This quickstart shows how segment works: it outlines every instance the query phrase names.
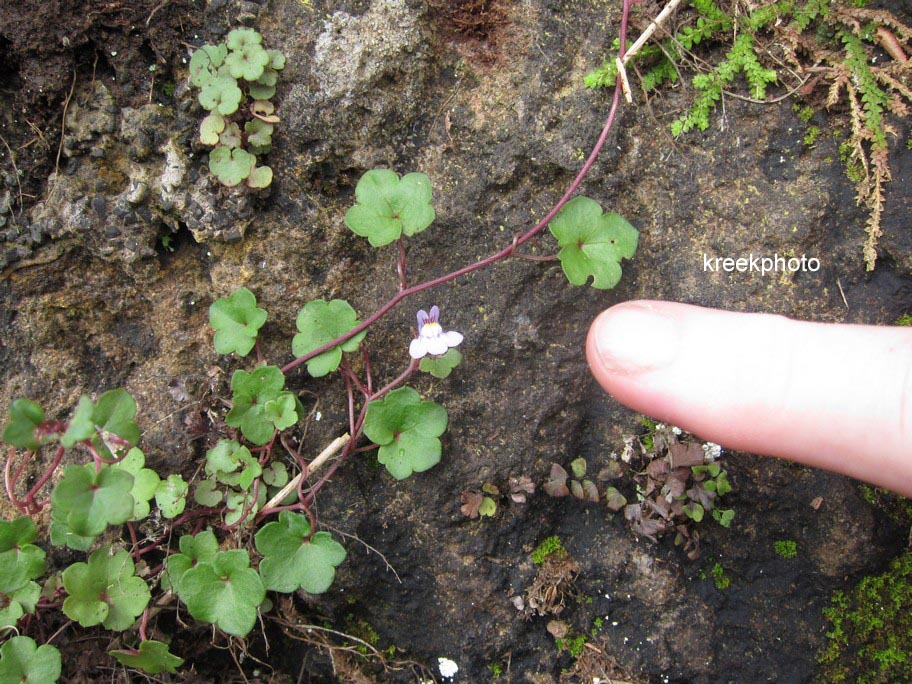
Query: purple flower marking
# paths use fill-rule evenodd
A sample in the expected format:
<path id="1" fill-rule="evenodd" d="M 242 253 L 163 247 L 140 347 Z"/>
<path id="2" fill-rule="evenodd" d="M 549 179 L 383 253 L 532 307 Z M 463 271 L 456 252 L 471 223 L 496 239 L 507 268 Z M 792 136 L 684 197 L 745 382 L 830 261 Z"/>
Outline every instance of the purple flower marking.
<path id="1" fill-rule="evenodd" d="M 458 346 L 463 340 L 463 335 L 455 331 L 444 331 L 439 323 L 439 309 L 436 305 L 431 308 L 430 313 L 420 309 L 417 315 L 418 327 L 418 337 L 411 341 L 409 349 L 410 356 L 414 359 L 420 359 L 427 355 L 437 356 L 445 354 L 449 348 Z"/>

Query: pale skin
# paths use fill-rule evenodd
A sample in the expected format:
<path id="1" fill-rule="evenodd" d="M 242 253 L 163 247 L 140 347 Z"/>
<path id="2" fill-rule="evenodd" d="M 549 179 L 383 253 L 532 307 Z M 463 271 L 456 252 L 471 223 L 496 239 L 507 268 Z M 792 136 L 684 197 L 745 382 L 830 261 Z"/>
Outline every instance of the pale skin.
<path id="1" fill-rule="evenodd" d="M 675 425 L 729 449 L 783 458 L 836 472 L 912 497 L 912 328 L 808 323 L 768 314 L 740 314 L 663 301 L 631 301 L 607 309 L 592 323 L 587 342 L 587 357 L 595 377 L 607 392 L 634 410 Z"/>

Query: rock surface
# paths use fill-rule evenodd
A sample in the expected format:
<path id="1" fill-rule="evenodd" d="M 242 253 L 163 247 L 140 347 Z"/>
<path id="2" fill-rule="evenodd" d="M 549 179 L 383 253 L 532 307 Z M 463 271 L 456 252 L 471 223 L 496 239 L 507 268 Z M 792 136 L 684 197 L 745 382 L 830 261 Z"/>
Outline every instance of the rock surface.
<path id="1" fill-rule="evenodd" d="M 296 598 L 292 614 L 303 623 L 328 620 L 341 631 L 373 630 L 379 646 L 435 669 L 441 656 L 459 665 L 453 682 L 489 681 L 495 664 L 514 682 L 558 682 L 575 659 L 558 650 L 543 618 L 516 610 L 538 573 L 529 554 L 547 535 L 558 534 L 580 569 L 561 618 L 616 663 L 615 675 L 637 682 L 804 682 L 813 679 L 830 592 L 881 568 L 905 546 L 905 533 L 860 498 L 854 482 L 745 454 L 726 454 L 737 518 L 730 530 L 704 523 L 702 560 L 690 562 L 668 540 L 658 545 L 637 538 L 602 506 L 535 493 L 525 505 L 502 500 L 494 519 L 468 520 L 459 511 L 460 492 L 525 474 L 540 486 L 551 465 L 583 456 L 596 470 L 640 427 L 638 418 L 604 395 L 590 378 L 581 349 L 589 323 L 604 307 L 631 298 L 659 298 L 822 321 L 887 324 L 907 312 L 912 288 L 907 225 L 910 185 L 894 181 L 886 204 L 884 255 L 873 275 L 863 272 L 863 219 L 830 137 L 810 149 L 789 102 L 765 107 L 727 100 L 723 127 L 673 141 L 666 125 L 685 97 L 675 92 L 659 103 L 626 108 L 582 191 L 639 228 L 640 248 L 613 292 L 570 287 L 558 265 L 510 259 L 402 304 L 367 336 L 376 378 L 391 379 L 402 369 L 416 309 L 439 304 L 447 325 L 464 333 L 464 363 L 445 381 L 420 378 L 412 385 L 450 411 L 443 462 L 425 474 L 398 483 L 365 461 L 350 461 L 319 498 L 320 520 L 347 536 L 348 557 L 328 595 Z M 193 16 L 193 44 L 217 39 L 238 22 L 252 24 L 289 59 L 275 99 L 281 119 L 268 160 L 276 179 L 262 196 L 227 190 L 210 178 L 196 134 L 200 113 L 181 58 L 168 51 L 160 73 L 175 84 L 171 96 L 113 67 L 96 81 L 83 63 L 67 113 L 58 171 L 46 165 L 41 195 L 27 212 L 12 213 L 18 187 L 8 179 L 0 196 L 3 236 L 0 322 L 1 410 L 20 395 L 38 400 L 51 415 L 65 417 L 81 395 L 124 385 L 137 400 L 146 456 L 155 466 L 194 475 L 211 434 L 200 406 L 219 407 L 233 370 L 253 363 L 214 354 L 207 317 L 209 303 L 243 285 L 271 315 L 262 335 L 265 358 L 287 363 L 297 310 L 312 298 L 345 298 L 365 317 L 396 292 L 395 249 L 373 250 L 341 222 L 361 173 L 378 165 L 430 175 L 437 222 L 408 242 L 408 281 L 432 279 L 499 250 L 546 213 L 573 178 L 597 137 L 609 108 L 606 94 L 583 89 L 581 77 L 602 59 L 617 31 L 620 3 L 595 0 L 496 0 L 495 20 L 467 31 L 456 14 L 419 0 L 274 0 L 268 4 L 212 1 Z M 309 422 L 303 450 L 310 457 L 347 428 L 344 385 L 296 371 L 289 380 L 315 418 Z M 752 254 L 817 257 L 819 271 L 770 275 L 706 272 L 703 258 Z M 294 682 L 306 657 L 311 681 L 333 681 L 329 660 L 270 627 L 270 665 Z M 365 681 L 418 681 L 414 671 L 380 672 L 365 666 Z M 772 551 L 778 539 L 797 540 L 800 556 L 787 562 Z M 733 585 L 718 590 L 707 575 L 715 562 L 723 566 Z M 897 180 L 909 168 L 912 152 L 896 144 Z M 556 245 L 544 236 L 535 253 L 553 254 Z M 199 671 L 220 671 L 200 658 Z"/>

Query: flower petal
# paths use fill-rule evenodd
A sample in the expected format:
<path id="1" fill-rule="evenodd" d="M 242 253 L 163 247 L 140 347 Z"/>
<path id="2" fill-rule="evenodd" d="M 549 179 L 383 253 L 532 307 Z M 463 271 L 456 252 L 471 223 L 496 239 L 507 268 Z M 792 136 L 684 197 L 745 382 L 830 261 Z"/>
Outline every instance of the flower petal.
<path id="1" fill-rule="evenodd" d="M 447 331 L 442 334 L 441 337 L 444 340 L 448 347 L 455 347 L 459 345 L 464 339 L 463 335 L 458 332 L 454 331 Z"/>
<path id="2" fill-rule="evenodd" d="M 440 313 L 438 305 L 433 305 L 430 311 L 429 317 L 432 322 L 439 322 L 439 313 Z"/>
<path id="3" fill-rule="evenodd" d="M 430 338 L 424 338 L 425 346 L 428 353 L 435 356 L 441 355 L 446 353 L 448 346 L 442 335 Z"/>
<path id="4" fill-rule="evenodd" d="M 420 359 L 428 354 L 428 350 L 425 339 L 421 338 L 416 338 L 411 341 L 409 348 L 409 353 L 412 359 Z"/>
<path id="5" fill-rule="evenodd" d="M 423 309 L 418 311 L 417 315 L 418 327 L 419 330 L 428 322 L 429 318 L 428 313 Z"/>

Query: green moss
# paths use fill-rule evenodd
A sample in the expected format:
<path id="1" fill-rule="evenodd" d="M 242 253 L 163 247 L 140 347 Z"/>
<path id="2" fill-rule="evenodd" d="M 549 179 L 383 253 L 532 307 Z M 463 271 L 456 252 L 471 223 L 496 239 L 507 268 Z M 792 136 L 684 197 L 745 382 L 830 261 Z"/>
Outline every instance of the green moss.
<path id="1" fill-rule="evenodd" d="M 585 635 L 580 635 L 573 637 L 569 637 L 562 639 L 556 639 L 555 642 L 559 650 L 567 650 L 574 659 L 577 659 L 582 653 L 583 648 L 585 647 L 586 639 Z"/>
<path id="2" fill-rule="evenodd" d="M 900 326 L 912 326 L 912 314 L 907 313 L 900 316 L 895 320 L 895 325 Z"/>
<path id="3" fill-rule="evenodd" d="M 777 554 L 783 558 L 789 559 L 797 557 L 797 543 L 792 540 L 779 540 L 774 542 L 774 549 Z"/>
<path id="4" fill-rule="evenodd" d="M 856 682 L 860 684 L 882 684 L 912 680 L 912 554 L 907 552 L 892 562 L 889 571 L 881 575 L 866 577 L 853 589 L 848 592 L 836 591 L 833 596 L 831 606 L 823 611 L 831 626 L 826 633 L 829 643 L 818 658 L 822 668 L 820 679 L 825 682 Z"/>
<path id="5" fill-rule="evenodd" d="M 811 126 L 808 130 L 803 139 L 804 144 L 810 147 L 814 145 L 821 134 L 821 130 L 815 126 Z"/>
<path id="6" fill-rule="evenodd" d="M 859 487 L 859 492 L 863 500 L 886 514 L 891 521 L 902 527 L 912 527 L 912 500 L 908 499 L 886 489 L 873 487 L 862 483 Z M 896 325 L 904 325 L 898 320 Z"/>
<path id="7" fill-rule="evenodd" d="M 532 561 L 537 565 L 542 565 L 549 556 L 556 555 L 562 557 L 566 556 L 567 552 L 563 546 L 559 537 L 554 535 L 545 539 L 532 553 Z"/>
<path id="8" fill-rule="evenodd" d="M 812 118 L 814 114 L 814 110 L 812 107 L 808 106 L 801 107 L 796 103 L 793 107 L 800 120 L 805 123 L 809 123 Z"/>
<path id="9" fill-rule="evenodd" d="M 731 586 L 731 578 L 725 574 L 725 570 L 719 562 L 715 562 L 710 571 L 712 577 L 716 588 L 723 592 Z"/>

